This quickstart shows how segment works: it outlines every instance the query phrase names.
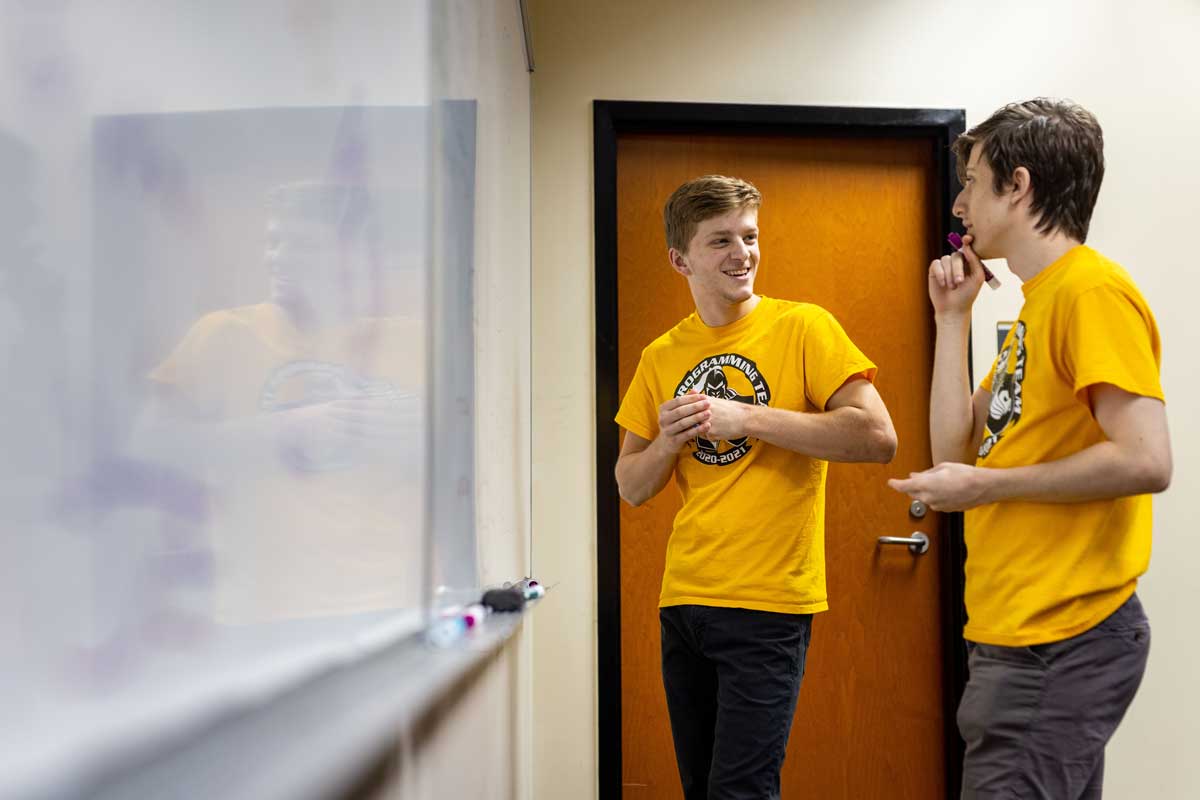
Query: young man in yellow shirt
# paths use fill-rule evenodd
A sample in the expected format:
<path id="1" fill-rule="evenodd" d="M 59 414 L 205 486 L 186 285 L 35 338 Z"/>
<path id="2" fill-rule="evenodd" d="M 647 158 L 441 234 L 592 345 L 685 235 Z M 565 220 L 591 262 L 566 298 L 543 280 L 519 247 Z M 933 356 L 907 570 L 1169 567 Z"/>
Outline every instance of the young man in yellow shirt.
<path id="1" fill-rule="evenodd" d="M 930 420 L 934 468 L 889 484 L 937 510 L 966 510 L 966 598 L 970 677 L 957 716 L 966 747 L 962 798 L 1024 797 L 1066 800 L 1101 797 L 1105 748 L 1140 684 L 1149 648 L 1149 625 L 1135 592 L 1137 579 L 1148 567 L 1151 537 L 1151 497 L 1166 488 L 1173 469 L 1160 379 L 1160 338 L 1154 318 L 1134 283 L 1120 266 L 1084 244 L 1104 171 L 1102 131 L 1091 112 L 1067 102 L 1039 99 L 1004 107 L 954 143 L 964 187 L 952 208 L 968 231 L 962 252 L 933 261 L 927 274 L 937 333 Z M 1002 258 L 1023 283 L 1024 305 L 991 370 L 971 396 L 966 372 L 970 310 L 984 280 L 981 259 Z"/>
<path id="2" fill-rule="evenodd" d="M 670 198 L 664 211 L 670 265 L 687 280 L 697 311 L 647 346 L 615 420 L 627 431 L 615 472 L 622 498 L 636 506 L 658 493 L 674 473 L 684 500 L 669 540 L 660 604 L 662 670 L 681 780 L 686 798 L 779 798 L 780 774 L 810 638 L 812 614 L 828 608 L 824 572 L 824 484 L 828 461 L 890 461 L 897 443 L 890 417 L 872 382 L 876 370 L 827 311 L 816 306 L 763 297 L 753 293 L 759 260 L 758 189 L 737 178 L 709 176 L 685 183 Z"/>

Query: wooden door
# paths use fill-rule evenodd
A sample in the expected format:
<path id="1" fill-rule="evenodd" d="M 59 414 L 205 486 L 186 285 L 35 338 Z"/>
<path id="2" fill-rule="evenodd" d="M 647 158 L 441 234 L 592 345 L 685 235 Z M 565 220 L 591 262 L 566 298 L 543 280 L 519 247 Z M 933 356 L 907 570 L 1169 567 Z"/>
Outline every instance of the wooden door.
<path id="1" fill-rule="evenodd" d="M 928 138 L 827 138 L 775 135 L 622 134 L 617 141 L 617 221 L 619 381 L 622 396 L 634 373 L 642 347 L 694 309 L 685 281 L 668 266 L 661 211 L 667 196 L 684 180 L 710 173 L 733 175 L 752 181 L 764 195 L 760 216 L 761 264 L 755 290 L 768 296 L 814 302 L 830 310 L 861 349 L 880 367 L 876 384 L 889 409 L 899 435 L 899 450 L 891 465 L 832 465 L 828 473 L 826 539 L 830 610 L 816 616 L 808 661 L 783 772 L 783 798 L 924 800 L 946 796 L 945 720 L 943 690 L 943 624 L 938 514 L 911 519 L 907 499 L 887 488 L 886 479 L 930 466 L 927 417 L 934 334 L 923 275 L 936 243 L 935 150 Z M 623 505 L 620 515 L 622 794 L 631 799 L 681 797 L 661 679 L 657 605 L 667 540 L 681 498 L 673 485 L 637 510 Z M 927 554 L 914 557 L 904 546 L 876 546 L 880 535 L 905 536 L 922 530 L 933 542 Z"/>

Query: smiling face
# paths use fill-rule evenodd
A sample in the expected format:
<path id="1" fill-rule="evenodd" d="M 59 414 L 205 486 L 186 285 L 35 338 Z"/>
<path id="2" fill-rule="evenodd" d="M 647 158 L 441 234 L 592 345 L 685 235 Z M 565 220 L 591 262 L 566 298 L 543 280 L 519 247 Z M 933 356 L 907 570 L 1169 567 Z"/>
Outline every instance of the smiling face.
<path id="1" fill-rule="evenodd" d="M 277 186 L 267 194 L 268 215 L 264 261 L 269 270 L 271 299 L 303 327 L 320 327 L 364 315 L 373 309 L 380 288 L 374 268 L 373 233 L 370 199 L 360 187 L 304 181 Z"/>
<path id="2" fill-rule="evenodd" d="M 669 254 L 672 266 L 687 279 L 698 311 L 703 321 L 710 326 L 727 324 L 743 316 L 753 308 L 758 299 L 753 290 L 760 257 L 756 208 L 742 207 L 699 222 L 685 253 L 671 247 Z"/>

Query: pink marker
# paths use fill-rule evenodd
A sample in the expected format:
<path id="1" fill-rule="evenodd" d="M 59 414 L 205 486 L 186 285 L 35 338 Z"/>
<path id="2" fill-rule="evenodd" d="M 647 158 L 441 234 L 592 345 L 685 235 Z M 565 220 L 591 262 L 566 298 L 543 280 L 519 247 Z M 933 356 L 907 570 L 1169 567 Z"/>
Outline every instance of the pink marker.
<path id="1" fill-rule="evenodd" d="M 487 610 L 483 605 L 475 604 L 465 609 L 463 616 L 465 622 L 468 629 L 474 628 L 480 625 L 483 621 L 487 614 Z"/>
<path id="2" fill-rule="evenodd" d="M 981 261 L 985 280 L 990 287 L 994 290 L 1000 289 L 1001 284 L 1000 282 Z M 963 241 L 960 235 L 955 232 L 950 232 L 947 237 L 948 243 L 956 250 L 961 253 L 963 246 Z"/>

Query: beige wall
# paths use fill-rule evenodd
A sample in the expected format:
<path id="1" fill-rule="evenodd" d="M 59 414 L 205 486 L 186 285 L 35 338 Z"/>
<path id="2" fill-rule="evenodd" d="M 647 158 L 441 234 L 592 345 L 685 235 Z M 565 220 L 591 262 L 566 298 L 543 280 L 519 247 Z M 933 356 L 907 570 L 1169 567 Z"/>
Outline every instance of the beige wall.
<path id="1" fill-rule="evenodd" d="M 476 435 L 476 545 L 482 585 L 495 585 L 530 573 L 530 214 L 530 83 L 526 65 L 521 21 L 517 0 L 434 0 L 434 98 L 477 101 L 474 244 Z M 523 629 L 450 693 L 401 744 L 371 797 L 502 800 L 529 797 L 532 769 L 529 619 Z"/>
<path id="2" fill-rule="evenodd" d="M 521 629 L 505 645 L 464 676 L 444 699 L 422 714 L 409 729 L 397 737 L 396 745 L 370 767 L 345 796 L 357 800 L 444 800 L 451 797 L 475 800 L 506 800 L 528 797 L 528 779 L 522 762 L 527 748 L 515 731 L 520 730 L 521 704 L 517 701 L 524 661 Z"/>
<path id="3" fill-rule="evenodd" d="M 517 0 L 435 0 L 434 13 L 444 24 L 434 59 L 437 97 L 477 100 L 475 259 L 476 415 L 476 541 L 481 584 L 492 585 L 530 574 L 531 500 L 530 474 L 531 398 L 530 363 L 530 216 L 530 77 L 526 67 L 521 19 Z M 442 721 L 417 759 L 427 780 L 418 792 L 401 795 L 425 798 L 474 797 L 502 800 L 529 797 L 532 770 L 530 636 L 524 634 L 510 641 L 465 694 L 439 711 Z"/>
<path id="4" fill-rule="evenodd" d="M 1191 675 L 1200 652 L 1193 630 L 1200 589 L 1193 572 L 1200 556 L 1185 499 L 1197 493 L 1199 425 L 1187 402 L 1200 383 L 1191 355 L 1200 341 L 1192 304 L 1200 285 L 1187 245 L 1176 238 L 1193 230 L 1200 170 L 1194 132 L 1200 125 L 1200 5 L 1188 0 L 1137 5 L 1111 2 L 1078 3 L 866 2 L 825 3 L 772 0 L 735 4 L 693 0 L 605 0 L 533 0 L 531 13 L 537 66 L 533 84 L 533 562 L 538 575 L 558 585 L 534 621 L 534 789 L 536 798 L 592 798 L 596 784 L 595 517 L 591 102 L 594 98 L 761 103 L 964 108 L 972 125 L 1005 102 L 1037 95 L 1068 95 L 1090 107 L 1105 125 L 1109 168 L 1088 242 L 1127 265 L 1157 314 L 1165 342 L 1163 378 L 1169 400 L 1176 464 L 1174 487 L 1156 500 L 1156 551 L 1140 590 L 1154 624 L 1154 647 L 1142 692 L 1108 751 L 1108 796 L 1115 798 L 1182 798 L 1200 795 L 1200 779 L 1188 763 L 1200 741 L 1200 705 Z M 1021 300 L 1015 277 L 1001 269 L 1006 289 L 981 301 L 976 321 L 982 360 L 996 320 L 1014 317 Z"/>
<path id="5" fill-rule="evenodd" d="M 530 77 L 526 67 L 521 21 L 516 0 L 438 0 L 436 15 L 442 19 L 445 40 L 439 42 L 435 82 L 439 98 L 477 100 L 475 254 L 476 419 L 477 543 L 482 585 L 491 585 L 528 575 L 530 544 L 530 243 Z"/>

